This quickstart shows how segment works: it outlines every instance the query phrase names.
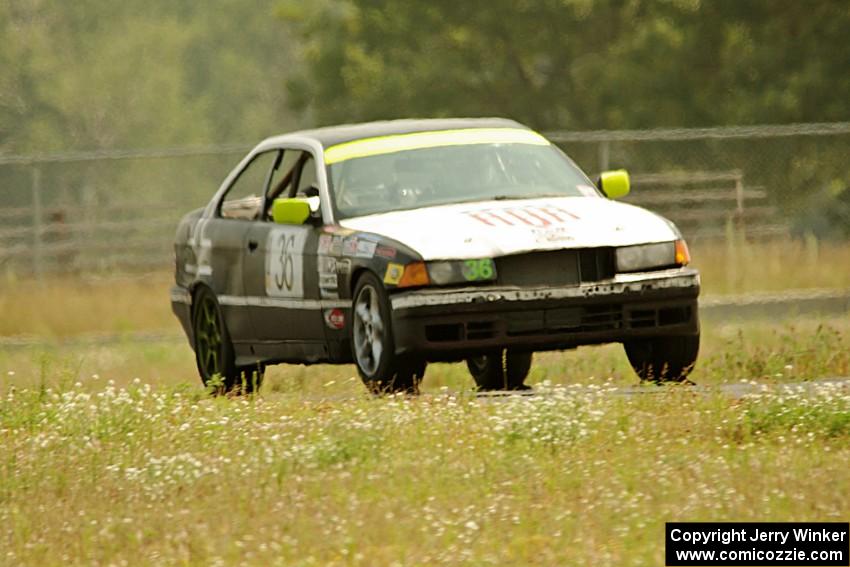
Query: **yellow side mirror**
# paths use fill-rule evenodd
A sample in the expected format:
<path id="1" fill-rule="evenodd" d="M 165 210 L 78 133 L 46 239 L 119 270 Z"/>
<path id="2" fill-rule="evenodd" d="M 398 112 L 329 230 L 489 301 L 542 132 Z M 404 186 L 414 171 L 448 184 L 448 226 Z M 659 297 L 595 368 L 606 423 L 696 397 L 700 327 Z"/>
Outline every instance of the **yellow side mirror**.
<path id="1" fill-rule="evenodd" d="M 601 173 L 597 185 L 600 190 L 610 199 L 617 199 L 626 196 L 630 190 L 630 179 L 627 170 L 620 170 L 608 171 Z"/>
<path id="2" fill-rule="evenodd" d="M 303 225 L 310 216 L 310 206 L 306 199 L 288 198 L 280 198 L 273 201 L 272 208 L 272 217 L 275 223 L 280 224 Z"/>

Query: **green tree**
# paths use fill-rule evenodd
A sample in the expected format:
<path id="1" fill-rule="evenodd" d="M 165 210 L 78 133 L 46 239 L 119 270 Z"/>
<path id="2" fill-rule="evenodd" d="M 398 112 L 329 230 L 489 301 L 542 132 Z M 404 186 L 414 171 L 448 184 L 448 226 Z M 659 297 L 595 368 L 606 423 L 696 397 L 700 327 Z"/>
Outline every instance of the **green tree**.
<path id="1" fill-rule="evenodd" d="M 286 104 L 285 79 L 297 64 L 292 55 L 293 40 L 284 31 L 285 25 L 275 17 L 276 1 L 243 2 L 236 0 L 159 0 L 116 2 L 109 0 L 79 0 L 55 3 L 48 0 L 0 0 L 0 143 L 0 155 L 46 153 L 83 150 L 151 148 L 228 143 L 251 144 L 264 137 L 293 129 L 301 122 Z M 183 199 L 180 208 L 207 198 L 240 155 L 204 159 L 75 163 L 40 166 L 45 205 L 100 201 Z M 31 170 L 21 166 L 0 166 L 0 206 L 26 206 L 31 203 Z"/>
<path id="2" fill-rule="evenodd" d="M 274 15 L 274 2 L 255 2 L 250 5 L 232 0 L 212 0 L 202 3 L 179 0 L 151 0 L 147 2 L 114 2 L 107 0 L 83 0 L 64 2 L 0 0 L 0 116 L 0 153 L 45 152 L 78 149 L 154 147 L 229 142 L 251 142 L 263 136 L 290 129 L 299 122 L 286 105 L 284 79 L 296 65 L 291 56 L 291 41 Z"/>
<path id="3" fill-rule="evenodd" d="M 463 2 L 444 0 L 327 0 L 309 6 L 287 1 L 280 11 L 300 35 L 306 64 L 304 74 L 290 82 L 290 100 L 299 111 L 311 109 L 319 123 L 411 116 L 498 115 L 513 117 L 542 129 L 632 128 L 777 122 L 847 120 L 846 100 L 850 97 L 850 43 L 844 37 L 850 23 L 850 4 L 842 1 L 692 0 L 470 0 Z"/>

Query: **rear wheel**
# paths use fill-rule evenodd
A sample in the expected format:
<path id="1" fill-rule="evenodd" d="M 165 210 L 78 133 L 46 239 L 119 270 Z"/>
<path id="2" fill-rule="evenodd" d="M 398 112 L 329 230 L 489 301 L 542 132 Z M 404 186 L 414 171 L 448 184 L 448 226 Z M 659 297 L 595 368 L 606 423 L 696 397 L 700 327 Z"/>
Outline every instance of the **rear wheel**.
<path id="1" fill-rule="evenodd" d="M 250 393 L 258 390 L 264 376 L 264 367 L 260 365 L 248 367 L 236 367 L 233 347 L 218 303 L 214 293 L 208 287 L 200 287 L 195 294 L 193 301 L 192 322 L 193 326 L 194 346 L 197 368 L 203 384 L 217 394 L 236 392 Z"/>
<path id="2" fill-rule="evenodd" d="M 624 349 L 631 365 L 642 381 L 657 382 L 680 382 L 685 380 L 692 370 L 698 357 L 700 338 L 700 334 L 663 337 L 655 337 L 647 339 L 637 339 L 624 342 Z"/>
<path id="3" fill-rule="evenodd" d="M 369 272 L 365 272 L 359 279 L 355 288 L 353 306 L 353 322 L 351 326 L 351 343 L 355 362 L 359 373 L 364 383 L 371 392 L 376 394 L 395 393 L 418 393 L 419 384 L 424 374 L 426 365 L 423 360 L 411 357 L 400 357 L 396 355 L 392 329 L 391 308 L 385 288 L 378 278 Z"/>
<path id="4" fill-rule="evenodd" d="M 529 373 L 532 363 L 533 353 L 528 351 L 519 351 L 504 349 L 500 349 L 487 354 L 467 359 L 467 366 L 474 379 L 479 390 L 485 391 L 498 390 L 526 390 L 531 388 L 523 383 Z"/>

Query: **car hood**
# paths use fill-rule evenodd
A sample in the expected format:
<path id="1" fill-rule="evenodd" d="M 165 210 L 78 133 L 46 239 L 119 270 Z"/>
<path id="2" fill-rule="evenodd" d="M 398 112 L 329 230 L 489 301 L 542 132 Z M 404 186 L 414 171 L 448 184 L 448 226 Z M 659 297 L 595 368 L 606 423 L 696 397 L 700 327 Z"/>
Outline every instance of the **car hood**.
<path id="1" fill-rule="evenodd" d="M 495 257 L 531 251 L 625 245 L 667 241 L 680 238 L 679 232 L 671 222 L 642 208 L 597 197 L 565 197 L 557 198 L 488 201 L 437 206 L 345 219 L 340 224 L 346 228 L 383 235 L 413 248 L 426 260 Z"/>

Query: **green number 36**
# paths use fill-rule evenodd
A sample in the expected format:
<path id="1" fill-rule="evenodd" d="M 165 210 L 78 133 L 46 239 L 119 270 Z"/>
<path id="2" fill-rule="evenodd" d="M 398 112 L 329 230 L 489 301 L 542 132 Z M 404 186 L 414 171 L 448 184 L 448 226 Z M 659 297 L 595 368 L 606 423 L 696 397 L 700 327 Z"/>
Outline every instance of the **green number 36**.
<path id="1" fill-rule="evenodd" d="M 490 259 L 478 259 L 476 260 L 467 260 L 464 262 L 463 273 L 464 278 L 468 281 L 488 280 L 494 278 L 494 270 L 493 261 Z"/>

